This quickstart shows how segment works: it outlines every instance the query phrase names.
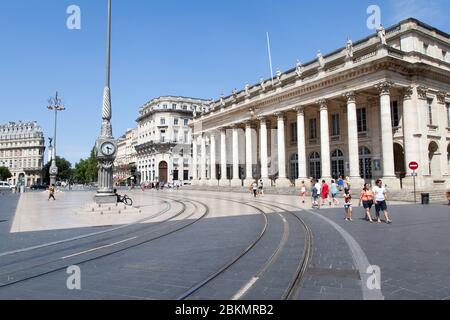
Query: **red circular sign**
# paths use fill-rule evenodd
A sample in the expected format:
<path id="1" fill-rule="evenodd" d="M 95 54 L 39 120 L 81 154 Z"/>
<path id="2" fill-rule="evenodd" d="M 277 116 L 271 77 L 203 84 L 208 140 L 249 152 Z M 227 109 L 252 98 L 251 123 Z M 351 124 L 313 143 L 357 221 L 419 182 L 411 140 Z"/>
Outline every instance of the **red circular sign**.
<path id="1" fill-rule="evenodd" d="M 417 170 L 419 168 L 419 164 L 416 162 L 412 162 L 409 164 L 409 168 L 412 170 Z"/>

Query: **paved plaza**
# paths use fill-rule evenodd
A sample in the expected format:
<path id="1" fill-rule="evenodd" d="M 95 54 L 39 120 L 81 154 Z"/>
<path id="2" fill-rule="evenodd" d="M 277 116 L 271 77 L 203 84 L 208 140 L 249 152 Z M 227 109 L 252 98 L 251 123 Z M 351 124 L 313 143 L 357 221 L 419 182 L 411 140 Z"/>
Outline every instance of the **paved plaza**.
<path id="1" fill-rule="evenodd" d="M 392 202 L 389 207 L 394 224 L 370 224 L 363 219 L 363 210 L 355 206 L 353 223 L 345 222 L 342 206 L 311 210 L 309 201 L 303 205 L 298 197 L 283 195 L 268 195 L 254 199 L 250 194 L 184 190 L 178 191 L 140 191 L 125 191 L 134 199 L 136 211 L 120 214 L 103 214 L 82 212 L 94 194 L 90 192 L 68 192 L 58 194 L 57 202 L 48 202 L 44 192 L 0 195 L 0 299 L 223 299 L 227 300 L 268 299 L 320 300 L 337 299 L 433 299 L 437 300 L 450 299 L 450 276 L 447 271 L 450 260 L 450 239 L 447 234 L 450 224 L 450 211 L 447 205 L 424 206 Z M 67 286 L 67 267 L 77 265 L 81 272 L 81 290 L 69 290 Z M 366 271 L 372 265 L 380 268 L 381 290 L 367 285 L 371 275 Z"/>

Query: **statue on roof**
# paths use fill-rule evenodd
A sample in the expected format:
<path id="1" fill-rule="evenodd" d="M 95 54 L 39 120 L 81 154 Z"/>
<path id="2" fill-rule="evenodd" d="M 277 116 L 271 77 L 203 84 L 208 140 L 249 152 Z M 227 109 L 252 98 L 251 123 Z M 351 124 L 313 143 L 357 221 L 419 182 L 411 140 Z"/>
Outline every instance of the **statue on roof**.
<path id="1" fill-rule="evenodd" d="M 349 37 L 347 42 L 346 49 L 346 57 L 349 59 L 353 58 L 354 53 L 353 48 L 353 43 L 351 39 Z"/>
<path id="2" fill-rule="evenodd" d="M 249 84 L 246 84 L 245 89 L 245 93 L 248 98 L 250 95 L 250 88 Z"/>
<path id="3" fill-rule="evenodd" d="M 262 78 L 260 80 L 260 85 L 263 91 L 265 90 L 265 80 L 266 79 Z"/>
<path id="4" fill-rule="evenodd" d="M 380 25 L 377 29 L 377 33 L 382 45 L 387 45 L 386 35 L 386 31 L 382 24 L 380 24 Z"/>
<path id="5" fill-rule="evenodd" d="M 302 76 L 304 69 L 304 68 L 301 62 L 299 61 L 301 60 L 297 60 L 296 69 L 297 76 L 300 77 Z"/>
<path id="6" fill-rule="evenodd" d="M 323 69 L 325 66 L 325 60 L 320 50 L 318 50 L 317 57 L 319 63 L 320 69 Z"/>

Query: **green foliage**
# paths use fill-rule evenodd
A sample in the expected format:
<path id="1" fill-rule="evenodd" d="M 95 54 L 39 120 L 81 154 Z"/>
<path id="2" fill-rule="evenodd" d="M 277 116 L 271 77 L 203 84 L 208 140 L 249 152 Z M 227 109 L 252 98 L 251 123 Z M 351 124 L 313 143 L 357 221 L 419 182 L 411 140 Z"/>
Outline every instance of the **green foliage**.
<path id="1" fill-rule="evenodd" d="M 57 156 L 56 159 L 56 164 L 58 168 L 58 180 L 64 181 L 68 181 L 72 179 L 72 174 L 73 172 L 71 163 L 65 159 Z M 44 166 L 43 171 L 43 181 L 45 184 L 49 184 L 50 182 L 49 170 L 51 166 L 51 161 Z"/>
<path id="2" fill-rule="evenodd" d="M 12 177 L 12 175 L 8 168 L 4 167 L 0 167 L 0 179 L 1 181 L 5 181 L 10 178 Z"/>
<path id="3" fill-rule="evenodd" d="M 89 158 L 85 160 L 81 159 L 75 166 L 75 168 L 73 171 L 73 181 L 77 183 L 84 183 L 82 184 L 96 182 L 98 177 L 97 159 L 95 153 L 95 148 L 93 148 Z"/>

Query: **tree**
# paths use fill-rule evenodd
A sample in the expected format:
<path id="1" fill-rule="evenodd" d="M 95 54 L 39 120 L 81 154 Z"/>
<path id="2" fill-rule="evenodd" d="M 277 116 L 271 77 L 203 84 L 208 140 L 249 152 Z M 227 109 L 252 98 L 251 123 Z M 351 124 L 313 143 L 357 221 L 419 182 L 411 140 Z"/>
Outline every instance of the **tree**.
<path id="1" fill-rule="evenodd" d="M 0 167 L 0 179 L 1 181 L 5 181 L 10 178 L 12 177 L 12 175 L 8 168 L 4 167 Z"/>
<path id="2" fill-rule="evenodd" d="M 97 181 L 98 177 L 98 172 L 97 161 L 95 153 L 95 148 L 91 150 L 90 157 L 85 160 L 81 159 L 77 164 L 76 162 L 75 168 L 73 174 L 73 180 L 78 183 L 91 183 Z"/>
<path id="3" fill-rule="evenodd" d="M 57 156 L 56 159 L 56 165 L 58 168 L 58 180 L 65 181 L 71 180 L 73 172 L 71 163 L 65 159 Z M 50 177 L 49 172 L 51 165 L 51 161 L 44 166 L 43 171 L 43 181 L 46 185 L 50 183 Z"/>

